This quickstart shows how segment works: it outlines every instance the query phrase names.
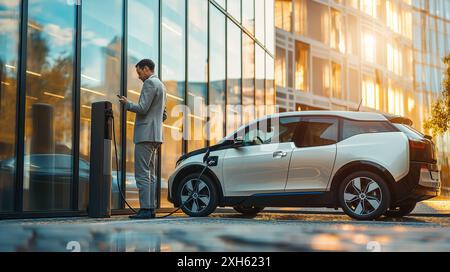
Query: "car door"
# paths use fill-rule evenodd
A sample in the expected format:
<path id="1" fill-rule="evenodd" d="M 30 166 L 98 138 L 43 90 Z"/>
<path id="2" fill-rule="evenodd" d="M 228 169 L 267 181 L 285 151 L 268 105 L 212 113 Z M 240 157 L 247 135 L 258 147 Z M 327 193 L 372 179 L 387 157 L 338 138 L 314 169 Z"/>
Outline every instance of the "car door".
<path id="1" fill-rule="evenodd" d="M 302 117 L 294 137 L 295 147 L 293 151 L 285 191 L 325 191 L 332 173 L 336 156 L 339 126 L 339 119 L 331 117 L 322 117 Z"/>
<path id="2" fill-rule="evenodd" d="M 243 134 L 244 145 L 240 147 L 228 149 L 225 154 L 223 165 L 223 173 L 226 195 L 229 196 L 247 196 L 260 193 L 277 192 L 283 192 L 286 184 L 290 159 L 295 146 L 292 140 L 300 117 L 287 117 L 283 118 L 275 118 L 256 123 L 235 135 Z"/>

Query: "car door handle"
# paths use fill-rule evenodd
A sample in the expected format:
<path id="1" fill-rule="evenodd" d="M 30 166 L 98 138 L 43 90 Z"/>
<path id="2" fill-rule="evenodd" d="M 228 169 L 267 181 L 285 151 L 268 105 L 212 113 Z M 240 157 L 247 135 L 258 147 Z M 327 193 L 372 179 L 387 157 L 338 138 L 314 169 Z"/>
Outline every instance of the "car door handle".
<path id="1" fill-rule="evenodd" d="M 287 156 L 287 152 L 283 151 L 277 151 L 273 153 L 273 158 L 282 158 Z"/>

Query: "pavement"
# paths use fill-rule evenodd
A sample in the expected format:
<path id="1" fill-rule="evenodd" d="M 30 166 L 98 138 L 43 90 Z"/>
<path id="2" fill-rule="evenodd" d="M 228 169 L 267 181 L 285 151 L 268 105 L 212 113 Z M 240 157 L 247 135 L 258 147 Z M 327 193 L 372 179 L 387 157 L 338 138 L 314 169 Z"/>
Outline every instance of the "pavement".
<path id="1" fill-rule="evenodd" d="M 0 221 L 0 251 L 49 252 L 135 252 L 215 252 L 315 251 L 450 251 L 450 202 L 445 200 L 432 200 L 420 204 L 410 216 L 400 219 L 392 219 L 383 217 L 377 221 L 356 221 L 337 211 L 326 209 L 281 209 L 269 208 L 253 218 L 242 216 L 229 209 L 218 209 L 217 212 L 206 218 L 190 218 L 181 213 L 162 219 L 135 221 L 129 220 L 127 216 L 117 216 L 107 219 L 76 218 L 5 220 Z"/>

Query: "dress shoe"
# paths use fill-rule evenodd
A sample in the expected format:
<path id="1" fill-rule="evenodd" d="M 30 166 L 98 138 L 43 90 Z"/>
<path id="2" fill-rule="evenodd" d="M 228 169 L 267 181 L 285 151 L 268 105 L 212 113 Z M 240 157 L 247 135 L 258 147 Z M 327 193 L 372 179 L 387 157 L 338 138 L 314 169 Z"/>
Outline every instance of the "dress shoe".
<path id="1" fill-rule="evenodd" d="M 136 215 L 132 215 L 128 217 L 131 219 L 151 219 L 155 218 L 155 211 L 152 209 L 140 209 L 138 213 Z"/>

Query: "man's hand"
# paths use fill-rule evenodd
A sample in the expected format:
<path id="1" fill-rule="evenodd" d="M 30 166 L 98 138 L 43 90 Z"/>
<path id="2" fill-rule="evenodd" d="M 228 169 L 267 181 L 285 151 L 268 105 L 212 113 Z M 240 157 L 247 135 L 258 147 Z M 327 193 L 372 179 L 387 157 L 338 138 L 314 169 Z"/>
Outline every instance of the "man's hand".
<path id="1" fill-rule="evenodd" d="M 119 101 L 121 104 L 125 104 L 124 105 L 128 103 L 128 101 L 126 97 L 125 96 L 121 96 L 119 97 Z"/>

